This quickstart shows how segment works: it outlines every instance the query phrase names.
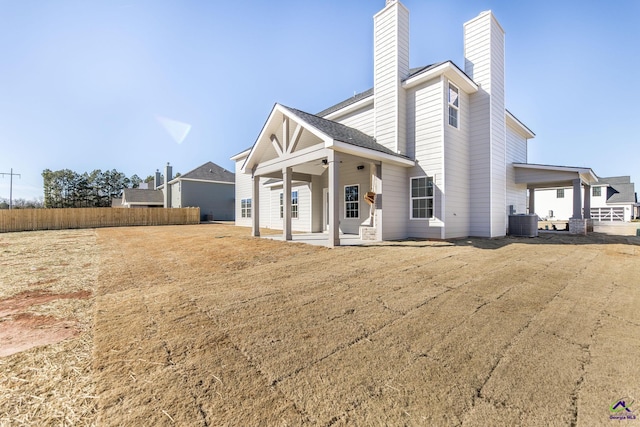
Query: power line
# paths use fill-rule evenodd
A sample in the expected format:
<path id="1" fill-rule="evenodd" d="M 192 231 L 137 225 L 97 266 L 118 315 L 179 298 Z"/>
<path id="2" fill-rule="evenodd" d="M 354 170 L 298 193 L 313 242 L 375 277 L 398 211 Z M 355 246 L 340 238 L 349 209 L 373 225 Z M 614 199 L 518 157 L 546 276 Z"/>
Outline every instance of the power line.
<path id="1" fill-rule="evenodd" d="M 9 175 L 10 177 L 10 198 L 9 209 L 12 209 L 13 206 L 12 201 L 12 188 L 13 176 L 17 176 L 21 178 L 21 174 L 13 173 L 13 169 L 11 167 L 10 173 L 4 173 L 0 172 L 0 176 L 1 174 L 4 178 L 5 175 Z"/>

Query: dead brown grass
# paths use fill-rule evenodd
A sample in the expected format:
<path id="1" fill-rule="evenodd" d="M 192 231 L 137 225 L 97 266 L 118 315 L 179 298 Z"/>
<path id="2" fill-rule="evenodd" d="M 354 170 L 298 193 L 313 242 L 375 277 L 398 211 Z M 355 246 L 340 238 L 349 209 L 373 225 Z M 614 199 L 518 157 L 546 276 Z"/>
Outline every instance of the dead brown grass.
<path id="1" fill-rule="evenodd" d="M 97 276 L 98 258 L 94 232 L 90 229 L 0 234 L 0 356 L 0 425 L 48 425 L 65 426 L 94 424 L 97 397 L 94 393 L 94 382 L 91 369 L 93 338 L 93 292 Z"/>
<path id="2" fill-rule="evenodd" d="M 24 247 L 20 256 L 0 258 L 1 265 L 24 265 L 28 274 L 15 287 L 0 287 L 6 299 L 37 285 L 58 294 L 95 289 L 95 299 L 67 301 L 95 309 L 92 327 L 72 339 L 0 359 L 0 391 L 14 403 L 0 403 L 0 423 L 152 425 L 608 425 L 610 403 L 623 396 L 640 396 L 637 356 L 640 351 L 640 290 L 636 284 L 640 271 L 640 238 L 545 235 L 538 239 L 469 240 L 454 242 L 403 242 L 365 247 L 328 249 L 247 237 L 247 229 L 221 225 L 100 229 L 94 232 L 72 231 L 65 258 L 68 265 L 86 265 L 74 280 L 54 269 L 61 262 L 39 258 L 27 250 L 31 234 L 0 235 L 0 252 Z M 81 397 L 72 403 L 48 378 L 26 375 L 43 363 Z M 61 231 L 37 234 L 40 245 L 60 249 Z M 82 319 L 81 308 L 56 317 Z M 95 287 L 88 279 L 99 265 Z M 44 398 L 49 409 L 33 409 Z M 46 365 L 44 356 L 60 358 Z M 41 315 L 54 315 L 56 310 L 43 310 Z M 86 352 L 92 342 L 93 354 Z"/>

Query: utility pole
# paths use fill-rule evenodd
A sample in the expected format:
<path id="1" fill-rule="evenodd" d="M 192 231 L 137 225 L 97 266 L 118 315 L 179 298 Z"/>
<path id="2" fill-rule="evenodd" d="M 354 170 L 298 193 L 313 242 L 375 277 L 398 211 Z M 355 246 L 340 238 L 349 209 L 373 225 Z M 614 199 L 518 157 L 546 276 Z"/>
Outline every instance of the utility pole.
<path id="1" fill-rule="evenodd" d="M 11 210 L 13 205 L 12 202 L 12 186 L 13 176 L 16 176 L 21 177 L 21 174 L 13 173 L 13 169 L 11 167 L 10 173 L 1 173 L 0 171 L 0 176 L 1 174 L 4 178 L 4 175 L 9 175 L 10 177 L 10 198 L 9 209 Z"/>

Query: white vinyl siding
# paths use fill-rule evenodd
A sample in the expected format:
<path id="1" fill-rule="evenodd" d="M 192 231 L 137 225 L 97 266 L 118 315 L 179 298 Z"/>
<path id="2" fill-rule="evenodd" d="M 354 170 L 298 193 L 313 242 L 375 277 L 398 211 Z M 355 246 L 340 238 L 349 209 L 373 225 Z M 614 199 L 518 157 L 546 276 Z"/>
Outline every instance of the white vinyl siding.
<path id="1" fill-rule="evenodd" d="M 535 212 L 541 219 L 568 220 L 573 216 L 573 190 L 570 186 L 566 188 L 539 189 L 535 190 Z M 564 196 L 563 198 L 557 198 L 558 194 L 558 190 L 563 190 Z"/>
<path id="2" fill-rule="evenodd" d="M 236 161 L 235 166 L 235 224 L 241 226 L 251 226 L 251 219 L 242 217 L 241 200 L 244 199 L 252 198 L 252 180 L 250 175 L 241 172 L 241 168 L 246 158 L 241 159 Z"/>
<path id="3" fill-rule="evenodd" d="M 311 186 L 307 183 L 296 182 L 292 184 L 292 230 L 302 232 L 312 232 L 312 227 L 311 211 L 312 209 L 312 201 Z M 261 223 L 263 227 L 279 230 L 283 229 L 282 207 L 283 190 L 281 185 L 277 185 L 269 188 L 264 188 L 267 193 L 261 201 L 261 206 L 264 210 L 261 209 Z M 297 208 L 294 208 L 293 202 L 297 193 Z M 297 217 L 294 216 L 294 210 L 297 210 Z"/>
<path id="4" fill-rule="evenodd" d="M 407 236 L 419 238 L 442 238 L 442 221 L 444 174 L 444 134 L 446 102 L 445 93 L 445 86 L 442 79 L 435 79 L 418 86 L 407 93 L 407 134 L 409 155 L 414 157 L 418 165 L 406 171 L 404 186 L 407 195 L 404 204 L 408 205 L 406 211 L 405 218 L 410 218 L 409 193 L 408 177 L 427 176 L 434 177 L 434 210 L 433 219 L 429 221 L 409 221 L 407 225 Z M 383 207 L 385 218 L 388 205 L 385 197 Z M 386 178 L 383 175 L 383 185 Z"/>
<path id="5" fill-rule="evenodd" d="M 402 167 L 388 164 L 382 164 L 382 192 L 381 196 L 382 204 L 382 231 L 381 236 L 382 240 L 389 240 L 400 239 L 408 237 L 407 231 L 408 215 L 408 198 L 407 169 Z"/>
<path id="6" fill-rule="evenodd" d="M 368 135 L 374 135 L 374 113 L 373 104 L 360 109 L 347 115 L 338 117 L 333 119 L 335 121 L 358 130 Z"/>
<path id="7" fill-rule="evenodd" d="M 507 176 L 507 199 L 506 208 L 508 212 L 510 206 L 513 206 L 515 213 L 522 214 L 526 213 L 527 199 L 527 191 L 526 184 L 515 184 L 515 170 L 513 163 L 527 163 L 527 140 L 512 128 L 507 125 L 507 146 L 506 144 L 507 162 L 506 168 Z"/>
<path id="8" fill-rule="evenodd" d="M 374 136 L 378 142 L 395 152 L 406 153 L 405 122 L 405 92 L 401 86 L 401 80 L 408 75 L 409 67 L 409 11 L 399 2 L 394 2 L 388 6 L 374 17 L 374 83 L 375 123 Z"/>
<path id="9" fill-rule="evenodd" d="M 444 126 L 444 181 L 446 186 L 443 190 L 446 196 L 443 218 L 445 225 L 444 238 L 456 238 L 465 237 L 470 234 L 470 225 L 471 211 L 470 200 L 471 195 L 470 188 L 470 169 L 469 164 L 470 160 L 469 149 L 469 95 L 463 91 L 459 91 L 459 125 L 457 129 L 447 125 Z M 446 110 L 443 115 L 446 122 Z"/>
<path id="10" fill-rule="evenodd" d="M 369 205 L 362 201 L 359 204 L 359 218 L 347 218 L 345 211 L 345 196 L 344 192 L 345 186 L 359 185 L 359 199 L 362 200 L 363 195 L 371 188 L 369 165 L 363 159 L 350 155 L 340 154 L 339 188 L 339 206 L 340 232 L 348 234 L 359 234 L 359 230 L 360 226 L 368 221 L 370 212 Z M 362 170 L 357 168 L 361 165 L 366 165 Z"/>
<path id="11" fill-rule="evenodd" d="M 465 72 L 482 87 L 478 92 L 470 96 L 470 132 L 471 206 L 471 235 L 484 237 L 505 236 L 507 223 L 506 200 L 506 141 L 504 87 L 504 32 L 491 13 L 486 12 L 464 25 Z"/>

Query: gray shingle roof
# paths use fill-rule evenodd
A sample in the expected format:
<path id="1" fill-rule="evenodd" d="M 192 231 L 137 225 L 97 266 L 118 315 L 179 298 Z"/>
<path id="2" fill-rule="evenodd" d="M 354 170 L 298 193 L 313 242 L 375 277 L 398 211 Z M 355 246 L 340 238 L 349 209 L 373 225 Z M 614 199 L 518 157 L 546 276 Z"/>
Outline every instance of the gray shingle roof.
<path id="1" fill-rule="evenodd" d="M 599 178 L 599 182 L 610 185 L 607 189 L 607 203 L 637 203 L 634 183 L 630 183 L 630 176 L 619 176 L 617 177 L 609 177 Z"/>
<path id="2" fill-rule="evenodd" d="M 347 99 L 324 110 L 316 114 L 318 116 L 323 117 L 328 115 L 332 113 L 355 103 L 361 100 L 369 97 L 374 94 L 373 87 L 363 92 L 356 94 L 352 97 Z M 407 78 L 408 79 L 431 69 L 439 66 L 447 62 L 450 62 L 459 69 L 451 60 L 425 66 L 413 68 L 410 69 Z"/>
<path id="3" fill-rule="evenodd" d="M 142 189 L 134 188 L 125 188 L 123 191 L 123 199 L 128 203 L 158 204 L 162 205 L 164 203 L 164 199 L 163 192 L 159 190 Z"/>
<path id="4" fill-rule="evenodd" d="M 361 100 L 369 97 L 373 95 L 373 87 L 363 92 L 356 94 L 352 97 L 347 99 L 324 110 L 318 113 L 317 112 L 317 116 L 323 117 L 357 102 Z"/>
<path id="5" fill-rule="evenodd" d="M 630 178 L 630 176 L 616 176 L 614 177 L 603 177 L 599 178 L 599 181 L 606 184 L 629 184 L 631 183 Z"/>
<path id="6" fill-rule="evenodd" d="M 223 182 L 235 182 L 235 174 L 225 169 L 210 161 L 182 175 L 177 178 L 184 178 L 212 181 Z"/>
<path id="7" fill-rule="evenodd" d="M 607 203 L 636 203 L 636 195 L 633 182 L 629 184 L 615 184 L 609 187 L 607 191 Z"/>
<path id="8" fill-rule="evenodd" d="M 292 113 L 302 119 L 322 132 L 328 135 L 335 140 L 363 148 L 377 151 L 394 156 L 406 158 L 407 157 L 398 154 L 380 144 L 372 137 L 358 130 L 336 122 L 311 114 L 295 109 L 288 107 L 282 106 Z"/>

